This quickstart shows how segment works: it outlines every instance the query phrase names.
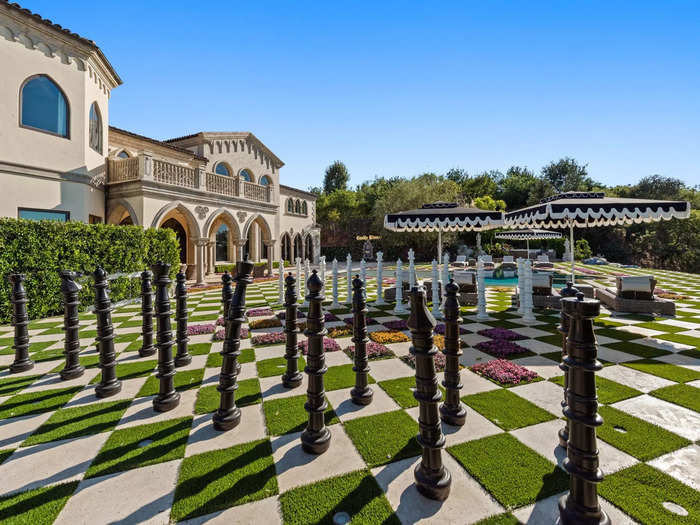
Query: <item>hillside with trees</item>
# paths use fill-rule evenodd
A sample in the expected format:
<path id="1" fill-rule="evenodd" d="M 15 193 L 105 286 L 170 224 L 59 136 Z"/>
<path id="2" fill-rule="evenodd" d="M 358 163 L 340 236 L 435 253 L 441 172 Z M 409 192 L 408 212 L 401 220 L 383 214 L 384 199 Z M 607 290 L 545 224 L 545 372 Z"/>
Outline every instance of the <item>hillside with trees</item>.
<path id="1" fill-rule="evenodd" d="M 311 188 L 318 196 L 316 210 L 317 222 L 322 225 L 322 252 L 329 257 L 344 257 L 349 250 L 358 258 L 362 243 L 355 240 L 356 235 L 376 234 L 382 237 L 376 247 L 383 250 L 386 258 L 405 257 L 408 247 L 414 247 L 419 258 L 426 260 L 433 258 L 437 233 L 396 233 L 383 229 L 384 216 L 388 213 L 419 207 L 425 203 L 440 201 L 456 202 L 485 209 L 510 210 L 537 203 L 543 198 L 566 191 L 603 191 L 609 196 L 690 201 L 692 210 L 690 219 L 627 226 L 579 229 L 576 234 L 578 239 L 586 239 L 593 254 L 602 254 L 610 261 L 690 272 L 700 273 L 700 187 L 690 187 L 680 180 L 659 175 L 645 176 L 635 185 L 608 186 L 591 178 L 586 165 L 567 157 L 546 165 L 536 172 L 522 166 L 512 166 L 504 173 L 494 170 L 471 174 L 461 169 L 452 169 L 443 174 L 425 173 L 412 177 L 375 178 L 354 188 L 348 188 L 349 174 L 344 164 L 337 160 L 326 171 L 323 188 Z M 443 234 L 445 248 L 454 252 L 459 244 L 475 245 L 475 233 Z M 482 245 L 496 247 L 492 231 L 482 234 Z"/>

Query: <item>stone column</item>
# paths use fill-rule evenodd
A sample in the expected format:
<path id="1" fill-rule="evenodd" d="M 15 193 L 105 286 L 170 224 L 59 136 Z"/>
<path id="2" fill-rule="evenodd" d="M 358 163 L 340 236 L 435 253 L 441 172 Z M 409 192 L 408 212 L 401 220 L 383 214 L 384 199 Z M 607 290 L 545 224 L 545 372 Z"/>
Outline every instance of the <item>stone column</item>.
<path id="1" fill-rule="evenodd" d="M 401 259 L 397 259 L 396 275 L 395 288 L 395 306 L 392 313 L 399 314 L 405 314 L 407 310 L 405 305 L 403 303 L 403 298 L 402 263 Z"/>
<path id="2" fill-rule="evenodd" d="M 153 343 L 153 319 L 154 313 L 153 302 L 154 294 L 152 290 L 152 281 L 153 275 L 151 271 L 145 270 L 141 275 L 141 302 L 142 324 L 142 345 L 139 350 L 139 354 L 142 358 L 156 354 L 156 348 Z"/>
<path id="3" fill-rule="evenodd" d="M 255 262 L 260 262 L 259 245 L 259 228 L 256 222 L 250 225 L 248 237 L 249 239 L 249 249 L 250 251 L 248 259 Z"/>
<path id="4" fill-rule="evenodd" d="M 431 314 L 437 319 L 441 318 L 439 291 L 440 282 L 438 274 L 438 265 L 437 261 L 433 258 L 432 265 L 431 297 L 432 303 L 432 309 Z"/>
<path id="5" fill-rule="evenodd" d="M 408 269 L 409 277 L 408 275 L 409 290 L 413 289 L 415 285 L 415 263 L 414 259 L 416 254 L 412 248 L 408 252 Z"/>
<path id="6" fill-rule="evenodd" d="M 169 288 L 171 281 L 169 274 L 171 265 L 160 261 L 151 267 L 155 278 L 156 288 L 155 306 L 157 322 L 158 371 L 156 376 L 159 380 L 159 393 L 153 400 L 154 409 L 159 412 L 165 412 L 173 409 L 179 405 L 180 395 L 174 388 L 175 364 L 173 359 L 172 348 L 171 308 L 169 294 Z"/>
<path id="7" fill-rule="evenodd" d="M 246 257 L 244 251 L 245 249 L 246 239 L 240 239 L 236 241 L 237 248 L 236 251 L 236 261 L 241 261 L 246 260 Z"/>
<path id="8" fill-rule="evenodd" d="M 296 294 L 297 285 L 296 280 L 290 273 L 285 280 L 286 287 L 285 300 L 285 327 L 284 331 L 286 335 L 285 356 L 287 363 L 287 368 L 285 373 L 282 377 L 282 383 L 287 388 L 293 388 L 299 386 L 302 382 L 303 377 L 298 368 L 298 359 L 300 355 L 298 345 L 298 335 L 299 331 L 297 323 L 298 305 L 298 298 Z"/>
<path id="9" fill-rule="evenodd" d="M 376 305 L 382 305 L 386 303 L 383 297 L 383 252 L 379 250 L 376 254 L 377 262 L 377 298 L 374 303 Z"/>
<path id="10" fill-rule="evenodd" d="M 347 296 L 345 302 L 347 304 L 352 304 L 352 258 L 350 253 L 348 253 L 346 259 L 346 268 L 347 290 Z"/>
<path id="11" fill-rule="evenodd" d="M 204 274 L 204 252 L 207 240 L 203 238 L 195 240 L 196 252 L 196 286 L 205 285 Z"/>
<path id="12" fill-rule="evenodd" d="M 211 274 L 215 273 L 215 246 L 216 246 L 214 241 L 208 240 L 207 243 L 208 263 L 207 274 Z"/>
<path id="13" fill-rule="evenodd" d="M 462 353 L 460 346 L 460 324 L 463 320 L 459 315 L 460 307 L 458 297 L 459 286 L 451 279 L 446 286 L 446 295 L 444 303 L 445 327 L 445 347 L 443 351 L 446 359 L 444 378 L 442 382 L 446 392 L 445 401 L 440 407 L 440 417 L 445 423 L 456 426 L 464 425 L 466 418 L 466 408 L 461 404 L 459 393 L 462 388 L 459 367 L 459 357 Z"/>
<path id="14" fill-rule="evenodd" d="M 307 427 L 301 436 L 302 447 L 307 453 L 322 454 L 327 450 L 330 444 L 331 434 L 324 422 L 324 413 L 327 408 L 323 380 L 323 376 L 327 371 L 323 341 L 326 331 L 324 327 L 324 315 L 322 309 L 322 305 L 324 298 L 321 292 L 322 285 L 315 269 L 307 282 L 309 309 L 305 333 L 308 343 L 307 365 L 305 369 L 308 377 L 307 400 L 305 408 L 309 415 L 309 421 Z"/>
<path id="15" fill-rule="evenodd" d="M 595 372 L 602 370 L 602 365 L 597 359 L 597 346 L 593 329 L 593 319 L 600 314 L 600 301 L 592 299 L 584 299 L 583 293 L 578 293 L 576 298 L 565 298 L 561 302 L 570 324 L 567 342 L 567 356 L 564 361 L 569 368 L 569 382 L 567 392 L 567 404 L 563 414 L 569 421 L 570 429 L 567 447 L 567 456 L 562 465 L 570 475 L 570 491 L 560 499 L 559 506 L 561 523 L 565 525 L 582 524 L 609 524 L 610 520 L 600 506 L 598 499 L 597 486 L 603 479 L 603 474 L 599 467 L 596 428 L 604 423 L 598 412 Z"/>
<path id="16" fill-rule="evenodd" d="M 84 367 L 80 364 L 79 357 L 80 348 L 79 333 L 79 305 L 80 303 L 79 296 L 82 286 L 75 282 L 76 275 L 75 272 L 64 270 L 60 272 L 61 282 L 61 291 L 63 295 L 64 309 L 64 325 L 65 339 L 64 343 L 65 365 L 59 374 L 63 380 L 69 380 L 82 376 L 84 372 Z"/>
<path id="17" fill-rule="evenodd" d="M 415 468 L 414 475 L 417 490 L 425 497 L 441 501 L 446 499 L 449 495 L 451 484 L 451 473 L 443 466 L 441 450 L 445 445 L 445 438 L 442 433 L 438 408 L 438 404 L 441 398 L 435 367 L 434 358 L 438 351 L 433 342 L 433 332 L 436 322 L 428 310 L 423 287 L 415 287 L 410 291 L 411 314 L 407 323 L 412 333 L 412 345 L 409 352 L 415 356 L 416 378 L 416 389 L 413 394 L 420 406 L 418 443 L 422 448 L 422 460 Z"/>
<path id="18" fill-rule="evenodd" d="M 368 385 L 368 375 L 370 370 L 366 350 L 366 346 L 369 339 L 367 335 L 367 310 L 364 287 L 364 283 L 357 275 L 353 281 L 353 328 L 354 358 L 355 385 L 351 392 L 351 396 L 352 402 L 358 405 L 368 405 L 372 402 L 373 396 L 373 391 Z"/>
<path id="19" fill-rule="evenodd" d="M 115 395 L 121 391 L 121 383 L 116 376 L 116 353 L 114 347 L 114 336 L 111 315 L 112 307 L 108 292 L 107 274 L 102 267 L 98 266 L 93 274 L 95 290 L 95 311 L 97 318 L 97 341 L 99 352 L 99 365 L 101 369 L 101 381 L 96 387 L 96 397 L 103 398 Z"/>
<path id="20" fill-rule="evenodd" d="M 569 369 L 565 361 L 567 354 L 566 346 L 568 334 L 570 327 L 569 318 L 563 308 L 563 304 L 560 303 L 560 324 L 558 328 L 562 336 L 562 361 L 558 367 L 564 372 L 564 397 L 561 403 L 563 413 L 566 409 L 567 403 L 566 398 L 567 394 Z M 569 423 L 566 419 L 565 423 L 558 433 L 561 447 L 566 448 L 569 435 Z M 568 297 L 576 297 L 578 291 L 569 280 L 565 288 L 561 290 L 560 295 L 562 299 Z"/>
<path id="21" fill-rule="evenodd" d="M 262 242 L 267 248 L 267 269 L 268 277 L 271 277 L 273 274 L 273 267 L 275 240 L 266 240 Z"/>
<path id="22" fill-rule="evenodd" d="M 488 315 L 486 311 L 485 281 L 484 263 L 480 256 L 477 261 L 477 312 L 476 319 L 481 320 L 488 319 Z"/>
<path id="23" fill-rule="evenodd" d="M 187 334 L 188 317 L 186 277 L 184 271 L 187 265 L 181 265 L 180 270 L 176 276 L 175 299 L 176 297 L 176 320 L 177 324 L 176 337 L 177 352 L 174 361 L 176 367 L 186 366 L 190 364 L 192 360 L 191 356 L 188 352 L 188 344 L 189 338 Z"/>
<path id="24" fill-rule="evenodd" d="M 23 285 L 25 278 L 24 274 L 15 273 L 10 275 L 9 279 L 11 286 L 11 295 L 10 299 L 13 307 L 12 324 L 14 328 L 14 343 L 15 357 L 13 363 L 9 366 L 10 373 L 20 373 L 34 368 L 34 363 L 29 357 L 29 338 L 28 329 L 29 319 L 26 305 L 27 303 L 26 292 Z"/>
<path id="25" fill-rule="evenodd" d="M 330 309 L 337 309 L 341 307 L 341 306 L 338 300 L 339 291 L 338 288 L 338 262 L 336 258 L 334 258 L 332 264 L 332 304 L 330 305 Z"/>

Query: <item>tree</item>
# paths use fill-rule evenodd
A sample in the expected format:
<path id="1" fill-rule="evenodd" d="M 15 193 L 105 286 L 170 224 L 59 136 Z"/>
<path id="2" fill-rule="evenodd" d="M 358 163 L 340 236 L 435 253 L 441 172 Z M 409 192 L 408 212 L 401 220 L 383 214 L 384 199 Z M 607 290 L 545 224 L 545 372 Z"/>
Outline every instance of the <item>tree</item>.
<path id="1" fill-rule="evenodd" d="M 566 157 L 556 162 L 553 162 L 542 168 L 542 177 L 558 192 L 581 191 L 590 191 L 596 183 L 588 176 L 587 165 L 579 165 L 575 159 Z"/>
<path id="2" fill-rule="evenodd" d="M 505 211 L 506 207 L 505 201 L 501 200 L 497 200 L 489 195 L 484 196 L 475 198 L 473 202 L 475 207 L 484 210 L 488 210 Z"/>
<path id="3" fill-rule="evenodd" d="M 507 171 L 500 183 L 500 188 L 496 196 L 505 201 L 507 209 L 511 210 L 526 206 L 529 202 L 530 195 L 535 189 L 537 185 L 537 178 L 533 172 L 525 167 L 515 166 L 511 166 Z"/>
<path id="4" fill-rule="evenodd" d="M 340 161 L 336 160 L 326 168 L 324 180 L 324 193 L 329 194 L 337 190 L 346 190 L 349 179 L 349 173 L 346 166 Z"/>

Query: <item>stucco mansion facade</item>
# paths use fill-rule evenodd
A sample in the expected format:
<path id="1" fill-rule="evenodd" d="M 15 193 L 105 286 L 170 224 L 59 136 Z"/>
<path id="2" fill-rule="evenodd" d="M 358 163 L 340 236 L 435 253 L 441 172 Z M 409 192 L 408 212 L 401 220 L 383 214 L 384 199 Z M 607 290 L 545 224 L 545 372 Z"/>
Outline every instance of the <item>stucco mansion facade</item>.
<path id="1" fill-rule="evenodd" d="M 320 251 L 320 231 L 315 222 L 315 195 L 280 183 L 280 170 L 285 164 L 251 132 L 202 132 L 160 141 L 108 125 L 110 92 L 123 82 L 96 44 L 5 0 L 0 0 L 0 178 L 2 185 L 0 216 L 33 219 L 69 220 L 174 229 L 180 242 L 181 262 L 188 264 L 188 276 L 200 283 L 215 270 L 215 264 L 232 262 L 247 256 L 254 261 L 294 260 L 297 256 L 317 261 Z"/>

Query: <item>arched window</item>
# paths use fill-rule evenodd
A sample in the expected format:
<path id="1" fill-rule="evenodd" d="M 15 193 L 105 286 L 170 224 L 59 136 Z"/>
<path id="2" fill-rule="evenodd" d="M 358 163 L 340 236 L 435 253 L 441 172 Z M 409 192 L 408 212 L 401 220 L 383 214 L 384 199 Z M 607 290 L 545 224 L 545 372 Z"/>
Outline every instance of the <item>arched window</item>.
<path id="1" fill-rule="evenodd" d="M 126 159 L 130 158 L 130 156 L 126 151 L 122 150 L 117 155 L 117 157 L 122 159 Z"/>
<path id="2" fill-rule="evenodd" d="M 306 201 L 303 201 L 301 206 L 301 210 L 302 214 L 306 215 L 308 214 L 308 210 L 307 203 Z"/>
<path id="3" fill-rule="evenodd" d="M 239 174 L 242 179 L 249 182 L 252 182 L 253 180 L 251 173 L 248 170 L 244 169 L 240 171 L 240 174 Z"/>
<path id="4" fill-rule="evenodd" d="M 45 131 L 63 137 L 68 137 L 69 112 L 66 97 L 58 86 L 48 76 L 38 75 L 26 80 L 21 89 L 21 125 L 31 128 Z"/>
<path id="5" fill-rule="evenodd" d="M 301 213 L 301 204 L 300 200 L 297 199 L 295 203 L 295 212 L 297 213 Z"/>
<path id="6" fill-rule="evenodd" d="M 102 121 L 100 112 L 96 102 L 93 102 L 90 108 L 89 117 L 89 146 L 98 153 L 102 154 Z"/>
<path id="7" fill-rule="evenodd" d="M 215 173 L 221 175 L 225 176 L 229 176 L 232 174 L 231 173 L 228 167 L 225 163 L 221 162 L 220 162 L 216 164 L 215 169 Z"/>
<path id="8" fill-rule="evenodd" d="M 267 186 L 271 184 L 271 180 L 267 175 L 263 175 L 265 176 L 262 176 L 259 182 L 260 185 Z"/>
<path id="9" fill-rule="evenodd" d="M 216 261 L 228 261 L 228 249 L 229 229 L 226 224 L 222 224 L 218 229 L 216 235 Z"/>
<path id="10" fill-rule="evenodd" d="M 294 204 L 292 199 L 290 197 L 287 201 L 287 211 L 291 213 L 294 211 Z"/>

